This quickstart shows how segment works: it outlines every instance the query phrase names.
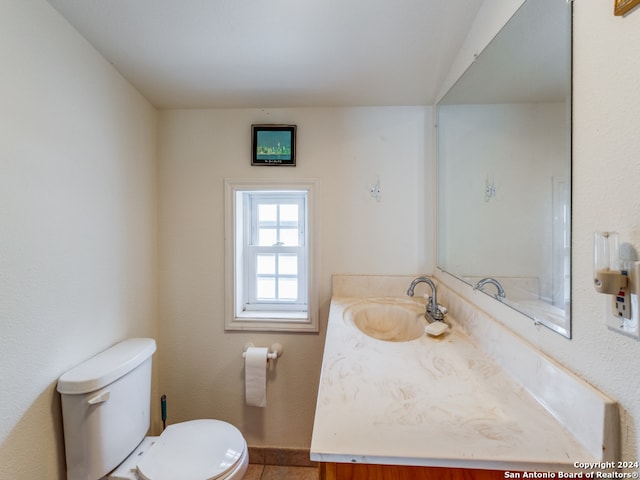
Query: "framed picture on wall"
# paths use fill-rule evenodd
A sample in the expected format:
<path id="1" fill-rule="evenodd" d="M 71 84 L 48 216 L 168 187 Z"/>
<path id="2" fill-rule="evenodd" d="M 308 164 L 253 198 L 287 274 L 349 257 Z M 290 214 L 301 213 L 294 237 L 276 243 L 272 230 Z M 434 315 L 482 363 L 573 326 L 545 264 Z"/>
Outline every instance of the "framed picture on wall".
<path id="1" fill-rule="evenodd" d="M 615 0 L 614 9 L 614 15 L 619 16 L 624 15 L 632 9 L 640 4 L 640 0 Z"/>
<path id="2" fill-rule="evenodd" d="M 269 124 L 267 125 L 252 125 L 252 154 L 251 165 L 260 166 L 296 166 L 296 125 L 277 125 Z"/>

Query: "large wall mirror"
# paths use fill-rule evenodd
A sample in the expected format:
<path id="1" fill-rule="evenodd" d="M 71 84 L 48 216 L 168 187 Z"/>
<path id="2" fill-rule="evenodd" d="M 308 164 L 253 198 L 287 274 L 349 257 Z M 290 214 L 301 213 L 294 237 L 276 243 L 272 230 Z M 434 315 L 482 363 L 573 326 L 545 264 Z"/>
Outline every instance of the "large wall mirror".
<path id="1" fill-rule="evenodd" d="M 570 258 L 571 118 L 571 3 L 564 0 L 526 0 L 509 21 L 437 105 L 438 231 L 438 268 L 462 280 L 560 334 L 570 337 Z"/>

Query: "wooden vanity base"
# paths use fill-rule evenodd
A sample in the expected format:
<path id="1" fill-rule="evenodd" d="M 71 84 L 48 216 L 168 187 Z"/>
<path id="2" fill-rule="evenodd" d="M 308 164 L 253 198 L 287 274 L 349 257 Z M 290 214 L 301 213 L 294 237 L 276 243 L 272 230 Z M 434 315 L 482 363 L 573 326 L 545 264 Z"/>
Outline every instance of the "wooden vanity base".
<path id="1" fill-rule="evenodd" d="M 319 480 L 490 480 L 505 479 L 505 471 L 453 468 L 427 467 L 384 465 L 333 463 L 320 463 L 319 468 Z"/>

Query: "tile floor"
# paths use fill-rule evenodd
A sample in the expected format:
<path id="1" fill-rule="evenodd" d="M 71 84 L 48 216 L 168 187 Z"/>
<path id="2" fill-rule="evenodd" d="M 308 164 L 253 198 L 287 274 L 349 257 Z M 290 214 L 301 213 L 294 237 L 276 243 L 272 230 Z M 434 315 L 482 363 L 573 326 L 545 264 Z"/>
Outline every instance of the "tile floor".
<path id="1" fill-rule="evenodd" d="M 243 480 L 318 480 L 319 476 L 318 467 L 292 466 L 263 465 L 261 464 L 250 464 Z"/>

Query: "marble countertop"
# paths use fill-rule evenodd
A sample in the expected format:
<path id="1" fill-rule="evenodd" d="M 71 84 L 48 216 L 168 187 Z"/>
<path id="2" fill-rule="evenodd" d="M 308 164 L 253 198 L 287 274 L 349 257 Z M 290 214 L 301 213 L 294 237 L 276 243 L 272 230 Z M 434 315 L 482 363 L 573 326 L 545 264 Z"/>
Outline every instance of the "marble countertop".
<path id="1" fill-rule="evenodd" d="M 372 300 L 361 297 L 334 296 L 331 303 L 311 447 L 311 458 L 316 461 L 523 470 L 571 470 L 574 462 L 596 462 L 602 459 L 588 449 L 553 415 L 495 361 L 454 320 L 451 332 L 437 338 L 426 336 L 407 342 L 390 342 L 378 340 L 365 335 L 342 314 L 350 306 Z M 378 301 L 409 302 L 414 300 L 399 297 Z"/>

